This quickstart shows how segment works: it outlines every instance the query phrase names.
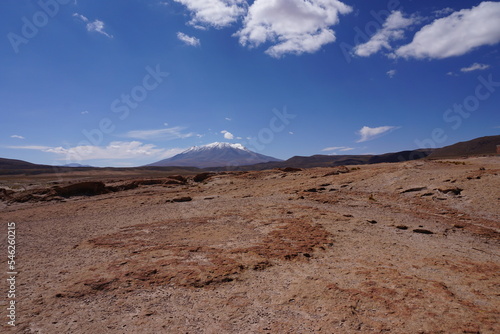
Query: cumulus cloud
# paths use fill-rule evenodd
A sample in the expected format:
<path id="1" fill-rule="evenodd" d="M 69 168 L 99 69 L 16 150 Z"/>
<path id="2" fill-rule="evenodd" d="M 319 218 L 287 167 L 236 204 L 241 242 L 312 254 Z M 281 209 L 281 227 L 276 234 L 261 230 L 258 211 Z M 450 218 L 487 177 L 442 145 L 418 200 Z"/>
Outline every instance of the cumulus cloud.
<path id="1" fill-rule="evenodd" d="M 18 139 L 24 139 L 26 138 L 20 135 L 14 134 L 16 135 L 12 135 L 9 137 L 13 138 Z"/>
<path id="2" fill-rule="evenodd" d="M 239 17 L 245 14 L 247 5 L 246 0 L 174 0 L 174 1 L 182 4 L 190 10 L 192 14 L 192 18 L 189 24 L 198 27 L 203 27 L 203 25 L 207 25 L 219 28 L 225 27 L 237 21 Z"/>
<path id="3" fill-rule="evenodd" d="M 179 127 L 174 127 L 162 129 L 144 130 L 137 130 L 129 131 L 125 136 L 129 138 L 140 139 L 161 139 L 168 140 L 188 138 L 193 136 L 196 134 L 191 132 L 187 133 L 182 132 L 187 128 L 177 126 Z"/>
<path id="4" fill-rule="evenodd" d="M 419 20 L 415 17 L 407 18 L 399 11 L 393 11 L 387 19 L 383 26 L 376 34 L 372 36 L 368 42 L 358 45 L 354 48 L 354 52 L 357 56 L 366 57 L 373 55 L 383 49 L 392 50 L 391 41 L 399 40 L 403 38 L 405 29 L 416 23 Z"/>
<path id="5" fill-rule="evenodd" d="M 195 46 L 195 47 L 200 45 L 200 41 L 198 38 L 190 36 L 181 32 L 178 32 L 177 35 L 178 39 L 185 43 L 186 44 L 191 46 Z"/>
<path id="6" fill-rule="evenodd" d="M 163 153 L 163 149 L 157 148 L 152 144 L 144 144 L 138 141 L 125 142 L 115 141 L 104 147 L 87 145 L 70 148 L 57 147 L 44 150 L 46 152 L 59 154 L 79 160 L 108 159 L 111 157 L 114 159 L 131 159 L 143 157 L 155 156 Z"/>
<path id="7" fill-rule="evenodd" d="M 453 13 L 446 17 L 435 20 L 430 24 L 425 26 L 419 31 L 415 35 L 412 42 L 397 49 L 395 53 L 398 57 L 423 59 L 424 58 L 439 59 L 462 55 L 467 53 L 478 47 L 486 45 L 493 45 L 500 42 L 500 2 L 491 2 L 487 1 L 481 3 L 477 6 L 470 9 L 464 9 Z"/>
<path id="8" fill-rule="evenodd" d="M 317 51 L 324 45 L 335 41 L 336 37 L 330 27 L 338 23 L 340 14 L 347 14 L 351 12 L 352 8 L 337 0 L 255 0 L 249 8 L 241 29 L 234 35 L 239 38 L 240 45 L 255 47 L 265 43 L 275 44 L 264 51 L 271 56 L 278 58 L 286 54 L 292 54 L 313 53 Z"/>
<path id="9" fill-rule="evenodd" d="M 83 145 L 72 147 L 65 147 L 35 146 L 9 146 L 9 148 L 18 149 L 23 149 L 38 150 L 47 153 L 53 153 L 60 156 L 60 160 L 73 161 L 96 160 L 103 159 L 110 160 L 108 159 L 116 160 L 150 158 L 162 158 L 179 153 L 179 149 L 175 149 L 167 150 L 159 148 L 152 144 L 144 144 L 138 141 L 122 142 L 124 141 L 115 141 L 106 146 Z"/>
<path id="10" fill-rule="evenodd" d="M 231 133 L 225 130 L 221 131 L 221 132 L 224 136 L 225 139 L 229 139 L 230 140 L 234 139 L 234 135 Z"/>
<path id="11" fill-rule="evenodd" d="M 358 143 L 363 142 L 369 141 L 379 137 L 390 132 L 398 128 L 399 127 L 391 126 L 383 126 L 379 127 L 371 128 L 367 126 L 363 126 L 356 134 L 360 135 L 360 139 L 357 141 Z"/>
<path id="12" fill-rule="evenodd" d="M 109 38 L 113 38 L 113 36 L 109 34 L 105 31 L 104 30 L 105 25 L 104 22 L 97 19 L 93 21 L 91 21 L 86 17 L 85 16 L 78 13 L 74 13 L 73 16 L 78 18 L 85 23 L 86 23 L 86 27 L 87 31 L 92 32 L 96 32 L 101 34 Z"/>
<path id="13" fill-rule="evenodd" d="M 489 68 L 490 66 L 491 65 L 475 63 L 468 67 L 462 68 L 461 67 L 460 71 L 465 73 L 468 72 L 480 70 L 484 70 Z"/>
<path id="14" fill-rule="evenodd" d="M 339 151 L 344 152 L 354 150 L 354 148 L 342 146 L 343 147 L 328 147 L 321 150 L 326 152 L 329 151 Z"/>

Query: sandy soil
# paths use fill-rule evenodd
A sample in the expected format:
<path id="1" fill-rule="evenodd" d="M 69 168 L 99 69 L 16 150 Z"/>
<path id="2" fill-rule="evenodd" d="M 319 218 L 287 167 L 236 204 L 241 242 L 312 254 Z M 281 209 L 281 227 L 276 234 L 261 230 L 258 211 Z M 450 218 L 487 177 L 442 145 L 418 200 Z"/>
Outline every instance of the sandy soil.
<path id="1" fill-rule="evenodd" d="M 272 171 L 218 174 L 199 184 L 191 180 L 185 185 L 142 185 L 134 189 L 93 196 L 79 196 L 61 200 L 14 203 L 0 202 L 1 244 L 6 249 L 7 222 L 16 222 L 18 275 L 17 280 L 17 326 L 12 328 L 6 324 L 6 298 L 1 299 L 2 331 L 16 333 L 449 333 L 500 333 L 500 157 L 485 157 L 446 161 L 421 161 L 353 167 L 346 173 L 335 173 L 339 168 L 317 168 L 294 172 Z M 180 197 L 191 197 L 192 201 L 172 202 Z M 6 290 L 5 273 L 2 269 L 2 289 Z"/>

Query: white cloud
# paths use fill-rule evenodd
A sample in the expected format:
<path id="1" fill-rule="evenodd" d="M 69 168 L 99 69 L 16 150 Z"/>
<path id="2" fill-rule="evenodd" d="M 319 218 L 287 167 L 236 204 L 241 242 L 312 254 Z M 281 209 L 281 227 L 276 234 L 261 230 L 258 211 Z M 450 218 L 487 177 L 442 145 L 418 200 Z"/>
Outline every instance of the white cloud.
<path id="1" fill-rule="evenodd" d="M 89 114 L 89 111 L 82 111 L 81 113 L 82 115 L 87 114 Z"/>
<path id="2" fill-rule="evenodd" d="M 225 130 L 221 131 L 222 134 L 224 134 L 224 138 L 227 139 L 231 140 L 234 139 L 234 135 L 231 133 Z"/>
<path id="3" fill-rule="evenodd" d="M 178 39 L 180 40 L 186 44 L 191 46 L 195 46 L 195 47 L 200 45 L 200 41 L 199 39 L 195 37 L 189 36 L 181 32 L 178 32 L 177 35 Z"/>
<path id="4" fill-rule="evenodd" d="M 321 150 L 324 151 L 339 151 L 344 152 L 354 150 L 354 148 L 349 147 L 345 147 L 344 146 L 340 147 L 328 147 Z"/>
<path id="5" fill-rule="evenodd" d="M 85 23 L 89 22 L 89 19 L 86 17 L 78 13 L 73 13 L 73 15 L 71 16 L 76 17 L 78 18 L 84 22 L 87 22 Z"/>
<path id="6" fill-rule="evenodd" d="M 247 4 L 245 0 L 173 0 L 184 5 L 192 12 L 192 18 L 189 24 L 195 27 L 203 27 L 203 25 L 209 25 L 218 28 L 226 27 L 236 21 L 245 13 Z"/>
<path id="7" fill-rule="evenodd" d="M 173 127 L 169 128 L 162 129 L 144 130 L 137 130 L 129 131 L 125 136 L 129 138 L 140 139 L 166 139 L 164 140 L 181 139 L 191 137 L 195 135 L 194 133 L 185 133 L 181 132 L 186 128 L 184 127 Z"/>
<path id="8" fill-rule="evenodd" d="M 330 27 L 338 23 L 340 14 L 347 14 L 351 12 L 352 8 L 337 0 L 255 0 L 250 7 L 243 23 L 243 27 L 234 35 L 239 37 L 239 42 L 244 46 L 256 47 L 267 42 L 274 44 L 265 51 L 271 56 L 278 58 L 286 54 L 293 54 L 312 53 L 317 51 L 324 45 L 335 41 L 336 37 Z"/>
<path id="9" fill-rule="evenodd" d="M 228 117 L 226 117 L 225 120 L 230 121 L 232 121 L 232 119 Z"/>
<path id="10" fill-rule="evenodd" d="M 479 70 L 484 70 L 489 68 L 490 66 L 491 65 L 475 63 L 468 67 L 462 68 L 461 67 L 460 71 L 466 73 L 464 72 L 469 72 Z"/>
<path id="11" fill-rule="evenodd" d="M 48 146 L 34 145 L 25 145 L 21 146 L 15 145 L 17 146 L 5 146 L 5 148 L 12 149 L 19 149 L 38 150 L 43 151 L 46 150 L 50 149 L 52 148 Z"/>
<path id="12" fill-rule="evenodd" d="M 161 159 L 172 156 L 183 151 L 180 149 L 173 149 L 167 150 L 159 148 L 152 144 L 144 144 L 138 141 L 125 142 L 119 141 L 115 141 L 106 146 L 98 146 L 86 145 L 64 148 L 66 147 L 32 146 L 10 146 L 7 148 L 18 149 L 23 149 L 36 150 L 48 153 L 53 153 L 61 156 L 58 160 L 74 161 L 97 160 L 101 159 L 112 160 L 134 159 L 149 158 L 156 158 Z"/>
<path id="13" fill-rule="evenodd" d="M 289 135 L 294 135 L 294 132 L 291 131 L 287 133 L 291 134 Z"/>
<path id="14" fill-rule="evenodd" d="M 105 26 L 104 22 L 97 19 L 91 22 L 87 17 L 78 13 L 74 13 L 72 17 L 77 17 L 85 23 L 86 23 L 86 27 L 87 31 L 92 32 L 96 32 L 101 34 L 109 38 L 113 38 L 114 37 L 103 30 Z"/>
<path id="15" fill-rule="evenodd" d="M 397 71 L 393 69 L 394 70 L 390 70 L 385 73 L 390 77 L 388 78 L 392 78 L 396 75 Z"/>
<path id="16" fill-rule="evenodd" d="M 390 42 L 396 40 L 401 40 L 404 36 L 404 30 L 417 22 L 419 20 L 415 17 L 409 18 L 404 18 L 403 14 L 399 11 L 393 11 L 387 19 L 382 28 L 376 34 L 372 36 L 368 42 L 358 45 L 354 49 L 354 53 L 358 56 L 367 57 L 378 52 L 383 49 L 392 50 Z"/>
<path id="17" fill-rule="evenodd" d="M 387 133 L 398 128 L 399 127 L 391 126 L 383 126 L 374 128 L 366 127 L 368 126 L 363 126 L 357 133 L 361 138 L 357 141 L 358 143 L 363 142 L 369 141 L 379 137 L 382 135 Z"/>
<path id="18" fill-rule="evenodd" d="M 88 23 L 87 24 L 87 30 L 91 32 L 97 32 L 106 36 L 109 38 L 113 38 L 113 36 L 104 31 L 104 22 L 103 22 L 99 20 L 95 20 L 95 21 Z"/>
<path id="19" fill-rule="evenodd" d="M 12 135 L 9 137 L 13 138 L 20 139 L 24 139 L 26 138 L 20 135 L 14 134 L 16 135 Z"/>
<path id="20" fill-rule="evenodd" d="M 127 142 L 115 141 L 104 147 L 87 145 L 70 148 L 57 147 L 44 150 L 44 152 L 56 153 L 57 154 L 64 155 L 66 159 L 76 160 L 114 159 L 130 159 L 157 156 L 163 153 L 163 149 L 156 148 L 156 146 L 152 144 L 146 144 L 136 141 Z"/>
<path id="21" fill-rule="evenodd" d="M 435 20 L 430 24 L 423 27 L 420 31 L 416 33 L 411 43 L 401 47 L 396 50 L 396 55 L 400 57 L 421 59 L 423 58 L 440 59 L 450 57 L 463 55 L 478 47 L 486 45 L 493 45 L 500 42 L 500 2 L 483 2 L 477 6 L 470 9 L 464 9 L 453 13 L 446 17 Z"/>

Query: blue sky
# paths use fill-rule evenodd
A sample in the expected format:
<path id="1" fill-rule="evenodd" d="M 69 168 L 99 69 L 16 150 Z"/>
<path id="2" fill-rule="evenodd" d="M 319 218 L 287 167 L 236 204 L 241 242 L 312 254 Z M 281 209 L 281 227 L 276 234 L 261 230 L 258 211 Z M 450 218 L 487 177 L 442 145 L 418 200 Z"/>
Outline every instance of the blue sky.
<path id="1" fill-rule="evenodd" d="M 500 134 L 500 2 L 458 1 L 265 0 L 107 0 L 2 0 L 0 6 L 0 157 L 57 165 L 75 162 L 97 166 L 138 166 L 166 158 L 192 146 L 221 141 L 240 143 L 257 152 L 283 159 L 296 155 L 382 153 L 422 147 L 439 147 L 482 136 Z"/>

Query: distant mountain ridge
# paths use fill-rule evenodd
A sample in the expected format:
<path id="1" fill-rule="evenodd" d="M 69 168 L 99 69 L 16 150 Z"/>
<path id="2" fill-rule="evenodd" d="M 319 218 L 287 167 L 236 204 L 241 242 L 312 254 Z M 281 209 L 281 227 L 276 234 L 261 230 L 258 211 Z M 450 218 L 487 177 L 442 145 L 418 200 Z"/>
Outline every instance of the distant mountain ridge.
<path id="1" fill-rule="evenodd" d="M 221 167 L 228 167 L 248 165 L 269 162 L 277 162 L 282 160 L 272 157 L 264 155 L 251 151 L 242 145 L 229 143 L 217 142 L 202 146 L 195 146 L 188 149 L 181 153 L 169 158 L 147 165 L 148 166 L 162 167 L 165 166 L 186 166 L 202 168 Z"/>
<path id="2" fill-rule="evenodd" d="M 290 167 L 299 168 L 328 167 L 332 167 L 344 165 L 357 165 L 381 163 L 387 163 L 400 162 L 421 159 L 425 158 L 432 153 L 433 149 L 419 149 L 417 150 L 396 152 L 377 155 L 324 155 L 302 156 L 296 156 L 284 161 L 263 163 L 247 166 L 240 166 L 213 168 L 211 169 L 215 171 L 228 170 L 237 170 L 241 171 L 252 170 L 261 170 Z"/>
<path id="3" fill-rule="evenodd" d="M 356 165 L 382 163 L 390 163 L 415 160 L 425 158 L 432 159 L 455 158 L 485 155 L 495 155 L 497 150 L 496 146 L 500 144 L 500 136 L 486 136 L 454 144 L 436 149 L 420 149 L 374 155 L 324 155 L 302 156 L 295 156 L 285 161 L 262 163 L 250 166 L 241 166 L 221 168 L 216 168 L 212 170 L 260 170 L 289 167 L 301 168 L 328 167 L 344 165 Z"/>
<path id="4" fill-rule="evenodd" d="M 500 145 L 500 134 L 495 136 L 487 136 L 474 139 L 467 141 L 461 142 L 441 148 L 435 149 L 429 156 L 430 159 L 448 158 L 454 158 L 466 156 L 484 155 L 496 154 L 497 147 L 495 146 Z"/>
<path id="5" fill-rule="evenodd" d="M 252 152 L 239 144 L 215 143 L 198 147 L 193 147 L 176 156 L 158 162 L 176 162 L 170 165 L 163 165 L 155 163 L 144 167 L 120 168 L 75 167 L 63 167 L 35 164 L 25 161 L 13 159 L 0 158 L 0 175 L 9 175 L 24 174 L 29 175 L 45 173 L 61 173 L 97 169 L 102 171 L 111 170 L 126 170 L 131 169 L 146 170 L 159 170 L 172 169 L 179 173 L 183 171 L 194 172 L 203 168 L 214 171 L 231 170 L 259 170 L 288 167 L 307 168 L 345 165 L 368 164 L 407 161 L 425 158 L 434 159 L 455 158 L 485 155 L 495 155 L 500 144 L 500 135 L 482 137 L 436 149 L 421 149 L 375 155 L 327 155 L 295 156 L 285 161 Z M 207 166 L 198 168 L 192 164 L 196 162 L 187 158 L 194 155 L 203 156 L 208 159 L 214 149 L 221 149 L 226 152 L 230 152 L 234 159 L 234 152 L 240 159 L 241 165 L 224 162 L 224 155 L 209 158 L 213 161 L 218 162 L 220 167 Z M 253 157 L 259 158 L 261 162 L 252 164 Z M 179 165 L 179 169 L 173 168 Z M 202 160 L 202 164 L 207 162 Z M 179 159 L 183 157 L 187 159 Z"/>

